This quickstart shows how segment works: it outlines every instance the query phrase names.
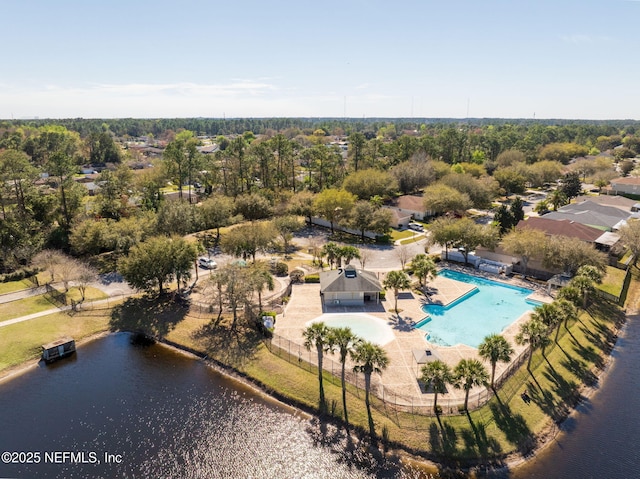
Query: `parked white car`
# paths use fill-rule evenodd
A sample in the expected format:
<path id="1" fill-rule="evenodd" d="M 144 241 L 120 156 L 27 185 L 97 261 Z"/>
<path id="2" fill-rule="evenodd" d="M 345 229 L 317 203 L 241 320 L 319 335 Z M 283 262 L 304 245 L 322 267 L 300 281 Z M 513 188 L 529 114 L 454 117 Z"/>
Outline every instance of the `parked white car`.
<path id="1" fill-rule="evenodd" d="M 217 263 L 213 260 L 205 257 L 201 257 L 200 259 L 199 257 L 198 263 L 201 268 L 208 269 L 216 269 L 217 267 Z"/>
<path id="2" fill-rule="evenodd" d="M 416 231 L 424 231 L 424 228 L 422 224 L 412 222 L 408 224 L 408 228 L 409 228 Z"/>

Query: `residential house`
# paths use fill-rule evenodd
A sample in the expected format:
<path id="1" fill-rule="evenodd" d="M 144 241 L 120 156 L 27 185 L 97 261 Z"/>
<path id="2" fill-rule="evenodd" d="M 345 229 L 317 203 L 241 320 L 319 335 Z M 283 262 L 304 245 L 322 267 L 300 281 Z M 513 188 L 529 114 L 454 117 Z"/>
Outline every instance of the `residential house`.
<path id="1" fill-rule="evenodd" d="M 573 221 L 600 229 L 604 231 L 614 231 L 620 228 L 632 215 L 629 211 L 625 211 L 616 207 L 602 205 L 588 200 L 580 203 L 573 203 L 565 206 L 556 211 L 550 212 L 544 215 L 543 218 L 554 220 L 568 220 Z"/>
<path id="2" fill-rule="evenodd" d="M 610 181 L 610 190 L 615 194 L 629 194 L 640 195 L 640 177 L 624 177 L 620 178 L 617 178 Z"/>
<path id="3" fill-rule="evenodd" d="M 409 216 L 414 219 L 419 220 L 424 220 L 428 217 L 433 215 L 433 213 L 426 209 L 424 205 L 424 200 L 422 196 L 414 195 L 404 195 L 395 199 L 389 207 L 390 208 L 399 212 L 400 216 Z"/>

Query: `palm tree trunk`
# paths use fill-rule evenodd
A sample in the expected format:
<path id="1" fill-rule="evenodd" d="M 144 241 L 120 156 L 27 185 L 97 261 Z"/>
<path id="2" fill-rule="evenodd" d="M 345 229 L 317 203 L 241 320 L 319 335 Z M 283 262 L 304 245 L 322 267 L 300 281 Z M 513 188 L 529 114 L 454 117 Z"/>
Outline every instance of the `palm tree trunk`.
<path id="1" fill-rule="evenodd" d="M 323 385 L 323 353 L 322 348 L 319 344 L 317 347 L 318 359 L 318 369 L 319 391 L 319 397 L 320 409 L 323 413 L 325 409 L 325 397 Z"/>
<path id="2" fill-rule="evenodd" d="M 464 408 L 465 411 L 468 411 L 468 400 L 470 389 L 466 389 L 465 395 Z"/>
<path id="3" fill-rule="evenodd" d="M 342 361 L 341 378 L 342 394 L 343 406 L 344 416 L 347 429 L 348 429 L 349 423 L 347 410 L 346 397 L 346 389 L 345 366 L 345 362 L 346 358 L 345 357 Z"/>
<path id="4" fill-rule="evenodd" d="M 437 415 L 438 415 L 438 410 L 437 403 L 438 395 L 437 388 L 434 394 L 434 414 Z"/>
<path id="5" fill-rule="evenodd" d="M 371 379 L 371 373 L 365 373 L 365 403 L 367 411 L 370 434 L 370 436 L 373 443 L 376 443 L 376 438 L 374 422 L 372 416 L 369 397 L 370 393 Z"/>
<path id="6" fill-rule="evenodd" d="M 491 387 L 493 390 L 494 386 L 494 383 L 496 366 L 496 362 L 492 362 L 491 365 L 492 365 L 491 382 Z"/>

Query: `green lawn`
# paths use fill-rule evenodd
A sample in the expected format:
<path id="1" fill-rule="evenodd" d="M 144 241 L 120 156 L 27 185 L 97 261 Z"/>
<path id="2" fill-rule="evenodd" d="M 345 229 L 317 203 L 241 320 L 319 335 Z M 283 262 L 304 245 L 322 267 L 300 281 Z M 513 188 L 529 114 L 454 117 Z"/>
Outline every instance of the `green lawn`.
<path id="1" fill-rule="evenodd" d="M 0 294 L 4 294 L 23 290 L 28 289 L 35 285 L 28 280 L 23 278 L 23 280 L 0 283 Z"/>
<path id="2" fill-rule="evenodd" d="M 16 318 L 51 309 L 64 305 L 60 300 L 63 298 L 61 293 L 57 295 L 45 294 L 7 303 L 0 304 L 0 321 Z M 106 296 L 102 291 L 88 286 L 85 296 L 87 301 L 106 298 Z M 81 297 L 80 293 L 77 288 L 71 288 L 66 295 L 68 304 L 72 300 L 79 301 Z"/>
<path id="3" fill-rule="evenodd" d="M 396 242 L 394 241 L 410 238 L 414 235 L 414 231 L 410 229 L 404 230 L 400 230 L 393 228 L 391 230 L 391 234 L 390 234 L 392 241 Z"/>
<path id="4" fill-rule="evenodd" d="M 108 329 L 110 317 L 110 310 L 83 311 L 70 316 L 67 312 L 57 313 L 0 328 L 0 372 L 28 361 L 38 359 L 41 354 L 41 345 L 51 342 L 66 336 L 72 336 L 76 341 Z"/>
<path id="5" fill-rule="evenodd" d="M 596 286 L 600 289 L 615 296 L 619 297 L 622 291 L 622 288 L 625 275 L 625 271 L 608 265 L 605 278 L 603 280 L 602 284 Z"/>

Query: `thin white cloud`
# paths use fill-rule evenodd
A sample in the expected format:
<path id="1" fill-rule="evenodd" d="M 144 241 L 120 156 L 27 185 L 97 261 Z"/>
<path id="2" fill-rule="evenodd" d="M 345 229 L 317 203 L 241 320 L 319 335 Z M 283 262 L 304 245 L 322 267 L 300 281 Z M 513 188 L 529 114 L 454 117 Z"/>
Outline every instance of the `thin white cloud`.
<path id="1" fill-rule="evenodd" d="M 372 85 L 369 83 L 365 82 L 355 87 L 356 90 L 360 90 L 369 88 Z"/>
<path id="2" fill-rule="evenodd" d="M 594 44 L 599 43 L 603 43 L 611 41 L 611 37 L 605 36 L 595 36 L 584 34 L 574 34 L 570 35 L 564 35 L 559 38 L 564 42 L 576 45 Z"/>

